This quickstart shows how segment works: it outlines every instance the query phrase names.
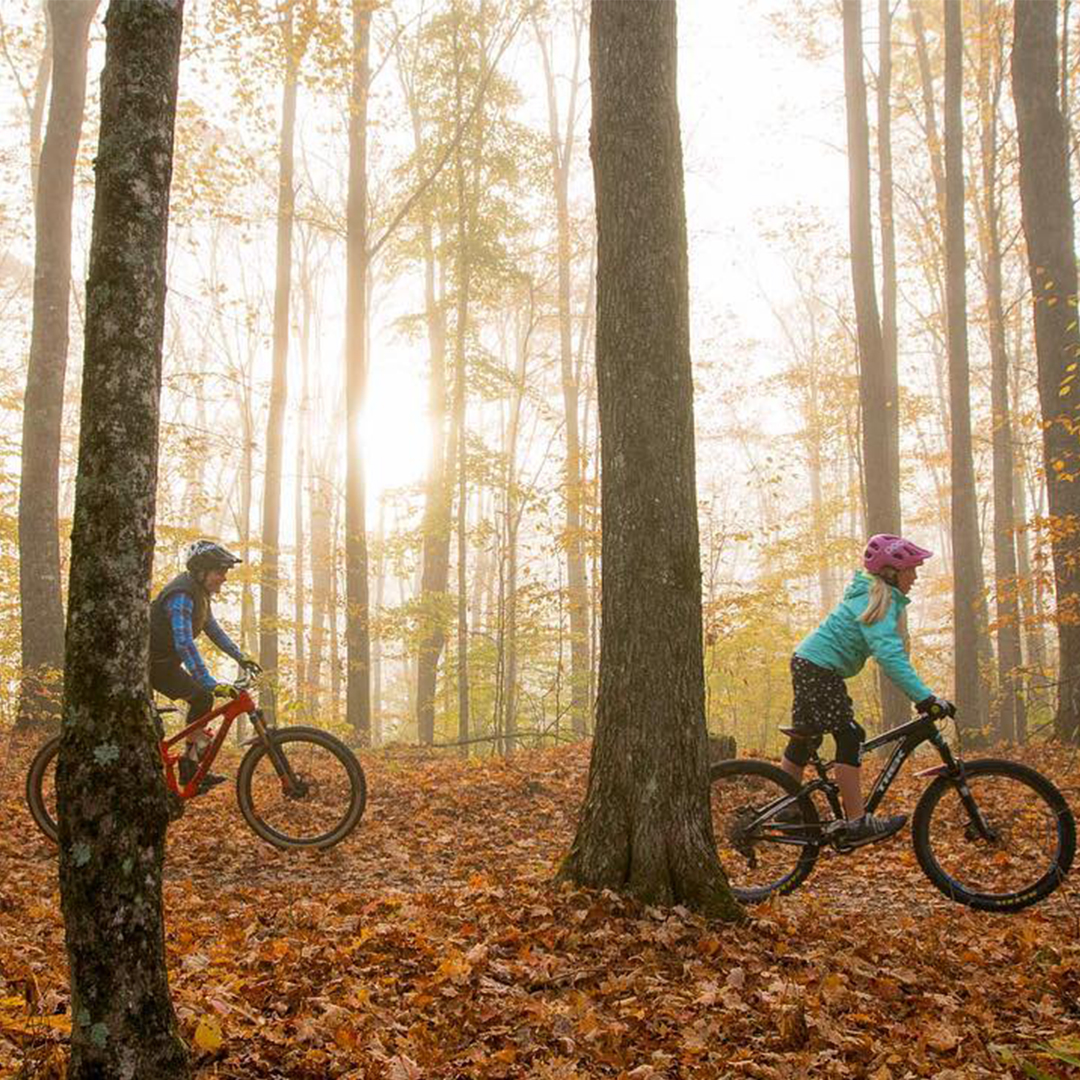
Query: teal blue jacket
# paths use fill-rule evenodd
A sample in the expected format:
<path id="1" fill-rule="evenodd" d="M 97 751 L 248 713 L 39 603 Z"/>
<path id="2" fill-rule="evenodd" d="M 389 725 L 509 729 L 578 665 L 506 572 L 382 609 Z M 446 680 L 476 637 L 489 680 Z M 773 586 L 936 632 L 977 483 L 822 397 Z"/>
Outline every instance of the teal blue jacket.
<path id="1" fill-rule="evenodd" d="M 932 695 L 932 691 L 921 681 L 910 663 L 897 627 L 900 614 L 910 601 L 898 588 L 892 587 L 893 601 L 885 616 L 870 626 L 857 621 L 868 605 L 872 578 L 859 570 L 845 592 L 843 599 L 819 627 L 797 646 L 795 654 L 846 679 L 861 671 L 867 659 L 872 656 L 889 677 L 912 701 L 917 703 Z"/>

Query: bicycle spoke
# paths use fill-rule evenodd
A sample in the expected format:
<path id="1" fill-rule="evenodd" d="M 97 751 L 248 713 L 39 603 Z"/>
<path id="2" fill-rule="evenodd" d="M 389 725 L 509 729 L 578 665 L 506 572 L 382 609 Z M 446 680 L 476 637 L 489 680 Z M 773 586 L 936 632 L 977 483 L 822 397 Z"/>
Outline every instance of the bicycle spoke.
<path id="1" fill-rule="evenodd" d="M 1041 899 L 1057 888 L 1072 862 L 1075 846 L 1075 823 L 1066 803 L 1051 782 L 1029 767 L 1009 761 L 987 759 L 966 764 L 964 775 L 971 800 L 964 799 L 956 785 L 944 778 L 935 781 L 920 800 L 912 827 L 916 851 L 924 870 L 938 888 L 952 899 L 985 910 L 1017 910 Z"/>
<path id="2" fill-rule="evenodd" d="M 333 833 L 349 813 L 353 804 L 353 783 L 345 764 L 327 747 L 317 742 L 304 740 L 282 740 L 277 745 L 296 784 L 287 776 L 279 776 L 272 754 L 266 753 L 259 758 L 252 771 L 250 787 L 251 809 L 265 826 L 284 839 L 295 842 L 312 840 Z"/>
<path id="3" fill-rule="evenodd" d="M 1018 892 L 1037 881 L 1055 861 L 1058 847 L 1057 816 L 1037 792 L 1005 776 L 985 776 L 970 780 L 970 790 L 990 832 L 989 840 L 972 820 L 957 791 L 951 788 L 943 797 L 933 818 L 931 836 L 936 857 L 944 872 L 973 891 L 1000 894 Z"/>
<path id="4" fill-rule="evenodd" d="M 805 877 L 813 863 L 814 853 L 800 841 L 814 826 L 804 822 L 801 807 L 796 803 L 770 815 L 770 808 L 790 795 L 778 778 L 758 772 L 741 771 L 733 765 L 724 776 L 715 773 L 711 786 L 711 804 L 714 833 L 720 859 L 735 895 L 745 902 L 759 901 L 772 893 L 793 888 Z"/>

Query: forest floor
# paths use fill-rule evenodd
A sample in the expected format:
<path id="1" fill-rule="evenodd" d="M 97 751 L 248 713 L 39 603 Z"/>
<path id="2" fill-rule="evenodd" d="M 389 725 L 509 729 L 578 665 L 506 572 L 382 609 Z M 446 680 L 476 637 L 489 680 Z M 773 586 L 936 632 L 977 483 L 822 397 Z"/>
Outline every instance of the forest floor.
<path id="1" fill-rule="evenodd" d="M 709 923 L 681 909 L 656 910 L 614 896 L 552 887 L 552 874 L 571 840 L 588 764 L 588 748 L 581 746 L 480 762 L 388 752 L 363 755 L 369 790 L 368 810 L 353 837 L 327 853 L 281 854 L 246 829 L 228 784 L 197 800 L 170 830 L 165 893 L 168 956 L 174 1001 L 200 1078 L 511 1078 L 872 1078 L 1075 1077 L 1067 1058 L 1080 1056 L 1080 878 L 1034 909 L 1006 917 L 979 914 L 945 900 L 920 872 L 907 835 L 845 858 L 824 856 L 802 890 L 758 909 L 743 928 Z M 0 1076 L 62 1077 L 69 1025 L 63 935 L 53 849 L 37 832 L 22 802 L 22 778 L 32 749 L 0 735 Z M 1080 763 L 1073 754 L 1041 751 L 1036 760 L 1078 804 Z M 908 771 L 890 793 L 889 808 L 912 808 L 921 784 Z"/>

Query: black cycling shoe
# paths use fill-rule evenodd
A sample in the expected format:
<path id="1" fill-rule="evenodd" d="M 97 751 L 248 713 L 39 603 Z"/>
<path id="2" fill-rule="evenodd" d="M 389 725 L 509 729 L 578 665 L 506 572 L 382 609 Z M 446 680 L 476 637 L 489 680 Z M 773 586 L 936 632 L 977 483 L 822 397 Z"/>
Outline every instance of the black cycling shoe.
<path id="1" fill-rule="evenodd" d="M 190 758 L 184 756 L 179 763 L 179 776 L 181 784 L 185 786 L 193 780 L 198 770 L 198 763 Z M 219 774 L 207 773 L 200 783 L 197 794 L 204 794 L 217 785 L 224 782 L 227 778 Z"/>
<path id="2" fill-rule="evenodd" d="M 860 818 L 834 823 L 827 831 L 829 838 L 836 841 L 839 846 L 848 849 L 885 840 L 899 832 L 905 825 L 908 819 L 907 814 L 901 814 L 879 817 L 866 813 Z"/>

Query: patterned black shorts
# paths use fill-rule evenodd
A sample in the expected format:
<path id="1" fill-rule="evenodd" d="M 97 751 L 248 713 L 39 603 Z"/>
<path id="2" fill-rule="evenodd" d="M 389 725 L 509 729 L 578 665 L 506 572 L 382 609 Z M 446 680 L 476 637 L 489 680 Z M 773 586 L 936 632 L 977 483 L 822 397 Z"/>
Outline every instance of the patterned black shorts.
<path id="1" fill-rule="evenodd" d="M 791 659 L 791 667 L 793 691 L 792 726 L 807 733 L 822 734 L 850 730 L 855 723 L 853 703 L 843 677 L 794 654 Z"/>

